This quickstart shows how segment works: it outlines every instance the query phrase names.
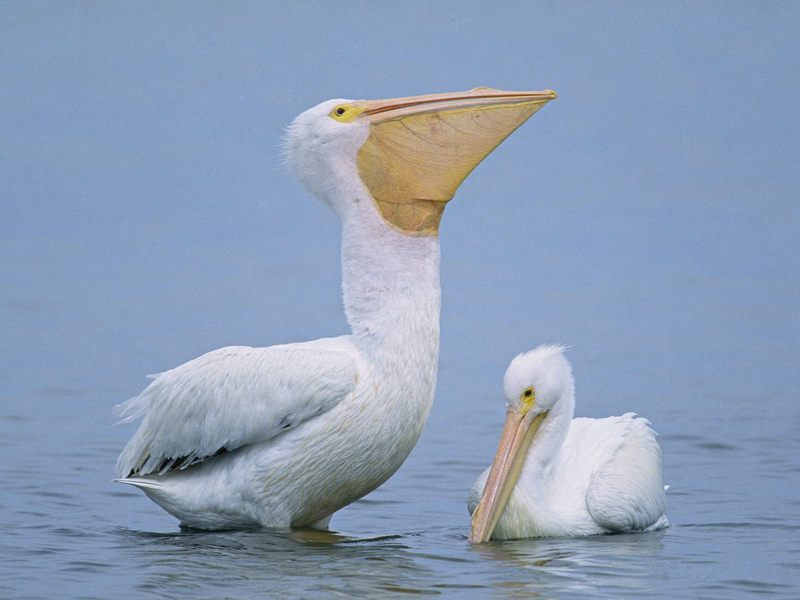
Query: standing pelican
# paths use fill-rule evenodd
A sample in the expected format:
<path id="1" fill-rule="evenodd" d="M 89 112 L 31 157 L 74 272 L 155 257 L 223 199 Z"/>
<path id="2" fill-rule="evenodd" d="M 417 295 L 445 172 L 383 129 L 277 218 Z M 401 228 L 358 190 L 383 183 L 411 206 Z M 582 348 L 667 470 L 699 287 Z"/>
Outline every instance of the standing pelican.
<path id="1" fill-rule="evenodd" d="M 640 531 L 667 526 L 660 446 L 649 422 L 630 413 L 601 419 L 574 418 L 574 379 L 562 346 L 540 346 L 516 357 L 509 365 L 504 378 L 507 419 L 493 463 L 476 481 L 468 495 L 468 508 L 472 518 L 470 542 L 549 536 L 581 536 L 604 533 Z"/>
<path id="2" fill-rule="evenodd" d="M 286 149 L 289 164 L 308 189 L 336 212 L 342 223 L 343 304 L 352 335 L 263 348 L 229 347 L 213 351 L 157 376 L 141 394 L 118 407 L 124 422 L 143 415 L 143 422 L 118 458 L 119 481 L 138 487 L 186 526 L 208 530 L 254 526 L 326 528 L 333 513 L 379 486 L 399 468 L 419 438 L 432 404 L 437 372 L 440 303 L 438 226 L 444 207 L 468 173 L 504 139 L 554 96 L 554 92 L 511 92 L 481 88 L 472 91 L 372 101 L 329 100 L 299 115 L 287 130 Z"/>

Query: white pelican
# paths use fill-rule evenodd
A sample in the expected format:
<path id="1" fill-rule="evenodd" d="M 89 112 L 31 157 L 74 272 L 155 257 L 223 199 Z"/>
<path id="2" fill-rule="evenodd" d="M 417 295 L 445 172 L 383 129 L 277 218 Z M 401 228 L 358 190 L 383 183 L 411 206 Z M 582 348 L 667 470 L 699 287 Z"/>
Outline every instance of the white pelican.
<path id="1" fill-rule="evenodd" d="M 480 87 L 472 91 L 373 101 L 329 100 L 303 113 L 288 128 L 286 142 L 287 161 L 308 189 L 336 212 L 342 223 L 343 304 L 352 335 L 263 348 L 229 347 L 213 351 L 157 376 L 141 394 L 117 407 L 125 422 L 143 415 L 142 424 L 119 456 L 117 467 L 121 482 L 136 486 L 186 526 L 208 530 L 254 526 L 326 528 L 333 513 L 379 486 L 399 468 L 419 438 L 432 404 L 437 372 L 440 303 L 438 226 L 444 207 L 468 173 L 504 139 L 555 95 L 553 91 L 515 93 Z"/>
<path id="2" fill-rule="evenodd" d="M 581 536 L 605 533 L 651 530 L 667 526 L 660 446 L 648 421 L 629 412 L 621 417 L 595 418 L 574 418 L 574 381 L 570 365 L 563 354 L 564 347 L 544 345 L 519 355 L 510 363 L 504 378 L 507 419 L 493 463 L 476 481 L 468 495 L 468 508 L 472 518 L 470 541 L 474 543 L 515 538 L 559 536 Z"/>

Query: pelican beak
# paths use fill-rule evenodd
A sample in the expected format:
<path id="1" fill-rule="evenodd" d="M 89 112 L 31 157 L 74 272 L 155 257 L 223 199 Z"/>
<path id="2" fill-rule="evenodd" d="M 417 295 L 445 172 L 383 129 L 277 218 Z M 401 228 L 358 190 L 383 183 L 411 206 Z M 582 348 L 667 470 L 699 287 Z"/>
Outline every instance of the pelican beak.
<path id="1" fill-rule="evenodd" d="M 530 447 L 547 411 L 534 415 L 529 411 L 509 411 L 497 451 L 493 462 L 480 500 L 472 515 L 469 543 L 483 543 L 490 540 L 498 521 L 504 510 L 519 477 Z"/>
<path id="2" fill-rule="evenodd" d="M 497 90 L 490 88 L 478 88 L 468 91 L 353 103 L 362 117 L 370 120 L 370 134 L 359 150 L 357 158 L 359 174 L 372 196 L 382 217 L 394 227 L 410 235 L 436 235 L 444 207 L 470 172 L 509 135 L 557 94 L 551 90 L 526 92 Z"/>

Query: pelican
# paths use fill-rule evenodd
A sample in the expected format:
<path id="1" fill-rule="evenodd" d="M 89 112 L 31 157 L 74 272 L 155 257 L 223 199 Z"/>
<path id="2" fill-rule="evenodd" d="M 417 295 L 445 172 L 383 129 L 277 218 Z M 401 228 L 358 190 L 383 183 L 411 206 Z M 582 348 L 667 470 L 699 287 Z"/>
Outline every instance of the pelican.
<path id="1" fill-rule="evenodd" d="M 503 384 L 507 416 L 497 452 L 491 467 L 479 476 L 468 495 L 468 508 L 472 518 L 470 538 L 471 543 L 520 538 L 559 536 L 583 536 L 595 534 L 652 530 L 667 526 L 665 489 L 662 478 L 661 451 L 650 422 L 631 413 L 609 418 L 573 418 L 575 403 L 573 374 L 561 345 L 543 345 L 514 358 L 506 371 Z"/>
<path id="2" fill-rule="evenodd" d="M 215 350 L 159 375 L 140 394 L 117 407 L 123 423 L 142 416 L 141 423 L 117 461 L 119 481 L 137 487 L 187 527 L 210 530 L 259 526 L 272 528 L 303 527 L 326 529 L 334 512 L 377 488 L 401 466 L 420 436 L 432 404 L 437 373 L 440 299 L 438 229 L 443 210 L 461 182 L 492 150 L 555 95 L 553 91 L 516 92 L 479 88 L 470 91 L 372 101 L 339 99 L 326 101 L 298 116 L 288 128 L 285 143 L 287 162 L 306 188 L 338 214 L 342 228 L 341 252 L 343 303 L 351 335 L 262 348 L 235 346 Z"/>

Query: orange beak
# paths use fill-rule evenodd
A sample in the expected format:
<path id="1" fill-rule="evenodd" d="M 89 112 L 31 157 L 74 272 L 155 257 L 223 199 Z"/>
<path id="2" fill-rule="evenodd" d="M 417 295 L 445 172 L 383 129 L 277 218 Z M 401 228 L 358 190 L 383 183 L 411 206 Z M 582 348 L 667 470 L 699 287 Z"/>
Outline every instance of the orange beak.
<path id="1" fill-rule="evenodd" d="M 359 150 L 357 158 L 359 174 L 375 201 L 381 215 L 395 228 L 412 235 L 436 235 L 444 207 L 470 172 L 509 135 L 556 95 L 552 90 L 526 92 L 504 91 L 487 88 L 477 88 L 471 91 L 369 101 L 358 101 L 353 103 L 361 118 L 370 119 L 370 135 Z"/>
<path id="2" fill-rule="evenodd" d="M 485 485 L 481 499 L 472 515 L 469 542 L 474 543 L 482 543 L 490 540 L 498 521 L 504 510 L 518 479 L 534 437 L 547 413 L 547 411 L 534 415 L 529 411 L 524 412 L 509 411 L 498 448 Z"/>

